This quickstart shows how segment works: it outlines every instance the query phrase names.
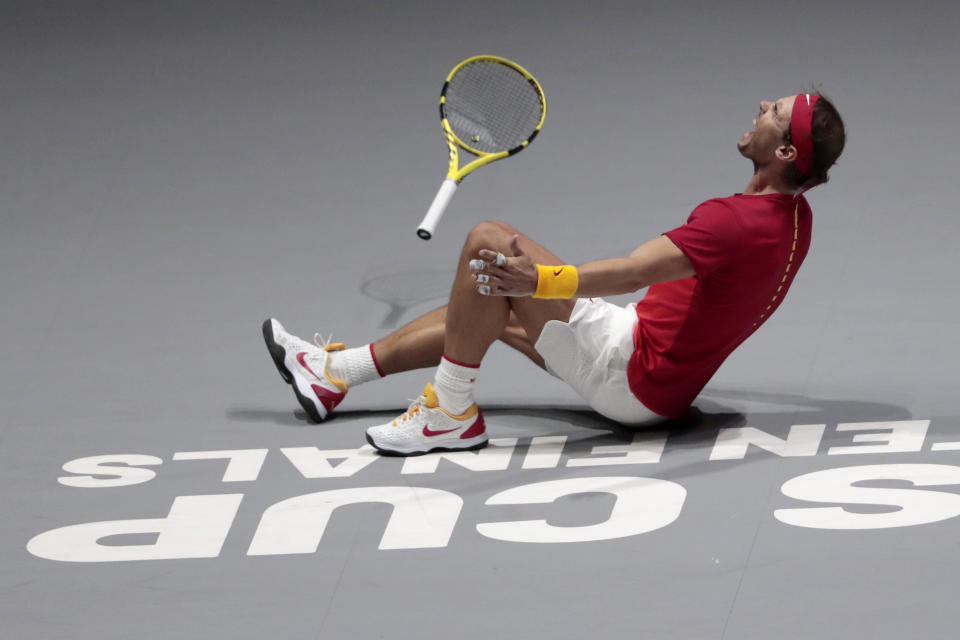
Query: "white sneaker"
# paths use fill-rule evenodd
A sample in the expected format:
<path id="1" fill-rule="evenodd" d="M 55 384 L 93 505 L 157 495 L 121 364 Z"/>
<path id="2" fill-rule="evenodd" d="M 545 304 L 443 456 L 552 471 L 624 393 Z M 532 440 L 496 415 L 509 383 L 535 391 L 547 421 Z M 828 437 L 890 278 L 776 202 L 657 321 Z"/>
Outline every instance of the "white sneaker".
<path id="1" fill-rule="evenodd" d="M 323 421 L 344 398 L 348 389 L 345 381 L 331 377 L 328 370 L 330 352 L 344 350 L 343 343 L 321 343 L 315 334 L 315 344 L 309 343 L 285 331 L 284 327 L 275 319 L 271 318 L 264 321 L 262 328 L 263 336 L 270 354 L 280 374 L 287 383 L 292 385 L 297 398 L 309 417 L 317 422 Z"/>
<path id="2" fill-rule="evenodd" d="M 440 407 L 432 384 L 428 383 L 422 394 L 410 407 L 406 413 L 389 423 L 368 428 L 366 434 L 367 441 L 382 453 L 403 456 L 424 454 L 433 451 L 473 450 L 485 447 L 488 443 L 483 414 L 475 403 L 460 415 L 452 415 Z"/>

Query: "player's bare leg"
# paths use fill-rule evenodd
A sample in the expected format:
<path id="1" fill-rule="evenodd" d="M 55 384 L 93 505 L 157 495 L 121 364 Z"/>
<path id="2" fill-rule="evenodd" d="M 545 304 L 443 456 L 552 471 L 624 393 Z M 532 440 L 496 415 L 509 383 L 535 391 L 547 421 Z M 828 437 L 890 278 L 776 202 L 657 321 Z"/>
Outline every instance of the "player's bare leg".
<path id="1" fill-rule="evenodd" d="M 440 363 L 444 348 L 447 313 L 447 305 L 419 317 L 387 336 L 373 343 L 373 350 L 376 355 L 382 373 L 386 375 L 428 367 L 435 367 Z M 511 315 L 507 325 L 497 338 L 525 355 L 539 366 L 544 367 L 543 359 L 535 350 L 524 329 L 515 315 Z"/>

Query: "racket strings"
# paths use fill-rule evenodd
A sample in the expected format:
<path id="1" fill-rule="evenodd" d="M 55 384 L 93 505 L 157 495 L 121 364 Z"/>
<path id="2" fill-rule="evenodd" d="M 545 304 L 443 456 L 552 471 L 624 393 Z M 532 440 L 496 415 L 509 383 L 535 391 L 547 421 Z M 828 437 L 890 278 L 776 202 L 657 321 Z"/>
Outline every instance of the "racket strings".
<path id="1" fill-rule="evenodd" d="M 520 145 L 531 137 L 540 123 L 543 114 L 544 106 L 540 93 L 524 75 L 509 66 L 492 61 L 479 61 L 465 66 L 452 77 L 447 88 L 444 106 L 445 114 L 454 133 L 464 144 L 483 152 L 493 153 L 511 149 Z"/>

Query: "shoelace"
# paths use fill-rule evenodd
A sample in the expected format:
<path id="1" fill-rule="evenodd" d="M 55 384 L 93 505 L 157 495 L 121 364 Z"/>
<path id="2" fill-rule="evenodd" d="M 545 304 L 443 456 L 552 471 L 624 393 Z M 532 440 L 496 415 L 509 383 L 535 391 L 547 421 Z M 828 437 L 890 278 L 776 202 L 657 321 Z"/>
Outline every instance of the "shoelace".
<path id="1" fill-rule="evenodd" d="M 332 339 L 332 334 L 325 339 L 322 336 L 319 332 L 315 332 L 313 339 L 313 343 L 320 351 L 317 353 L 308 352 L 305 357 L 308 362 L 318 371 L 322 371 L 328 361 Z"/>
<path id="2" fill-rule="evenodd" d="M 315 346 L 326 351 L 332 342 L 332 333 L 324 340 L 319 332 L 315 332 L 313 339 Z"/>
<path id="3" fill-rule="evenodd" d="M 426 400 L 425 396 L 421 396 L 414 400 L 410 400 L 411 403 L 407 411 L 392 422 L 392 426 L 398 426 L 408 421 L 420 413 L 421 407 L 425 406 Z"/>

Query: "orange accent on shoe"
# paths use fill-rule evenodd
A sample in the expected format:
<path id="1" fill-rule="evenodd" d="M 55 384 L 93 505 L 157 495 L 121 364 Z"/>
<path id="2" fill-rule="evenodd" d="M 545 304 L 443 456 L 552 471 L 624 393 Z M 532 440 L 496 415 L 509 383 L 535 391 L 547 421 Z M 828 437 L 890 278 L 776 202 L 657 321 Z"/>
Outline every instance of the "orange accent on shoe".
<path id="1" fill-rule="evenodd" d="M 463 421 L 471 419 L 479 410 L 475 402 L 467 410 L 460 414 L 454 414 L 440 406 L 439 401 L 432 383 L 427 383 L 422 394 L 426 400 L 426 406 L 430 409 L 439 409 L 452 418 Z"/>
<path id="2" fill-rule="evenodd" d="M 425 398 L 427 407 L 432 409 L 439 407 L 439 402 L 434 388 L 432 383 L 428 382 L 425 387 L 421 395 Z"/>
<path id="3" fill-rule="evenodd" d="M 346 393 L 348 389 L 348 387 L 344 380 L 335 378 L 330 375 L 329 368 L 329 358 L 328 358 L 324 368 L 325 374 L 328 380 L 336 386 L 341 392 Z"/>

